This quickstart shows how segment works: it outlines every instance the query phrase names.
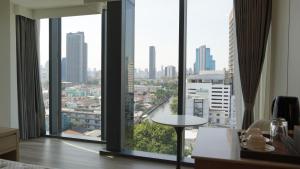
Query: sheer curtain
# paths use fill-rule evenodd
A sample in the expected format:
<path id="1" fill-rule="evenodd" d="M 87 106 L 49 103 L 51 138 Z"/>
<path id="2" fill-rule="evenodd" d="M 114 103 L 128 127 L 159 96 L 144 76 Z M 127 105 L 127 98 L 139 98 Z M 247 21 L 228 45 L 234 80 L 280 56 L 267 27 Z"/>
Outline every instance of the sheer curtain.
<path id="1" fill-rule="evenodd" d="M 254 107 L 254 121 L 261 120 L 270 120 L 271 118 L 271 104 L 273 99 L 270 92 L 271 92 L 271 66 L 271 58 L 272 60 L 271 53 L 271 33 L 268 38 L 268 41 L 266 50 L 265 59 L 261 75 L 260 82 L 260 83 L 257 94 Z"/>

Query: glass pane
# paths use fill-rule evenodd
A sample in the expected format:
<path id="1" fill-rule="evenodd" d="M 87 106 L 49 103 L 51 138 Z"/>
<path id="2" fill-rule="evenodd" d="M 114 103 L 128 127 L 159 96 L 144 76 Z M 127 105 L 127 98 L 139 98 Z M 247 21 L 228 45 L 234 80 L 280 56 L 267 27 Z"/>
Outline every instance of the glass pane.
<path id="1" fill-rule="evenodd" d="M 101 69 L 101 17 L 100 13 L 95 15 L 90 15 L 70 17 L 65 17 L 61 18 L 62 35 L 62 47 L 61 72 L 61 100 L 62 128 L 63 132 L 62 135 L 66 137 L 74 137 L 84 139 L 100 140 L 101 134 Z"/>
<path id="2" fill-rule="evenodd" d="M 123 18 L 125 21 L 123 26 L 123 30 L 125 37 L 124 50 L 125 64 L 124 62 L 125 68 L 125 75 L 122 80 L 123 81 L 125 82 L 125 87 L 123 92 L 125 93 L 124 97 L 125 103 L 125 117 L 123 130 L 120 132 L 124 133 L 124 135 L 125 145 L 129 145 L 132 143 L 134 132 L 134 39 L 134 31 L 135 6 L 134 8 L 135 3 L 134 0 L 124 0 L 122 5 L 124 10 L 123 11 Z"/>
<path id="3" fill-rule="evenodd" d="M 187 59 L 186 94 L 186 114 L 198 116 L 209 120 L 208 127 L 235 127 L 235 114 L 233 85 L 232 70 L 232 58 L 234 57 L 232 49 L 234 35 L 232 34 L 234 26 L 232 23 L 233 18 L 231 13 L 233 9 L 233 4 L 232 0 L 188 0 L 187 23 Z M 190 157 L 197 135 L 198 128 L 186 128 L 185 133 L 185 155 Z"/>
<path id="4" fill-rule="evenodd" d="M 41 19 L 40 22 L 40 28 L 39 45 L 40 65 L 40 77 L 42 86 L 43 98 L 46 111 L 45 117 L 46 129 L 46 134 L 49 134 L 49 19 Z"/>
<path id="5" fill-rule="evenodd" d="M 157 124 L 151 121 L 151 117 L 167 114 L 177 114 L 177 100 L 178 80 L 177 76 L 178 64 L 178 51 L 179 7 L 179 0 L 135 0 L 135 43 L 134 50 L 135 54 L 134 61 L 134 124 L 132 140 L 127 142 L 127 148 L 132 150 L 165 154 L 176 154 L 176 134 L 173 128 Z"/>

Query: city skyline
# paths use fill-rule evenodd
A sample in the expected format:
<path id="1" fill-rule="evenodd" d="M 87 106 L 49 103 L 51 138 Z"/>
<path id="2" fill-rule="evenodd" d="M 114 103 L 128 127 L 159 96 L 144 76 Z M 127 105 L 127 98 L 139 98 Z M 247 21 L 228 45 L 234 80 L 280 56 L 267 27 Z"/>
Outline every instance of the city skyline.
<path id="1" fill-rule="evenodd" d="M 156 51 L 157 67 L 164 65 L 174 65 L 178 70 L 178 20 L 179 2 L 172 0 L 159 1 L 160 5 L 158 6 L 153 1 L 145 0 L 136 0 L 135 8 L 136 12 L 135 19 L 135 68 L 143 69 L 148 68 L 148 47 L 152 45 L 156 47 Z M 187 18 L 188 16 L 187 29 L 187 68 L 193 68 L 195 52 L 195 49 L 202 44 L 205 44 L 214 50 L 214 57 L 217 62 L 216 66 L 216 70 L 221 70 L 228 67 L 228 43 L 229 32 L 228 23 L 228 18 L 233 7 L 232 0 L 226 0 L 222 1 L 216 0 L 189 0 L 188 5 Z M 89 45 L 89 53 L 88 68 L 100 70 L 101 66 L 101 15 L 83 15 L 85 16 L 67 17 L 62 17 L 62 37 L 63 37 L 69 32 L 76 32 L 81 31 L 86 33 L 86 41 Z M 41 44 L 41 59 L 40 63 L 44 66 L 49 57 L 49 45 L 47 41 L 48 37 L 48 26 L 44 18 L 41 22 L 41 38 L 46 42 Z M 62 38 L 62 59 L 66 52 L 65 48 L 66 40 Z M 211 12 L 211 8 L 219 12 Z M 164 11 L 164 15 L 160 15 L 160 11 Z M 156 13 L 151 12 L 156 8 Z"/>

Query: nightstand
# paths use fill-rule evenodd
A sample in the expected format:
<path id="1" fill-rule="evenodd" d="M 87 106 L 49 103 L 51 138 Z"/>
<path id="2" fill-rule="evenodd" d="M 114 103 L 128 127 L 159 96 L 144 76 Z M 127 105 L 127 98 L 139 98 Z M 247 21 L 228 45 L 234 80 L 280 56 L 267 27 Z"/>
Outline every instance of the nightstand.
<path id="1" fill-rule="evenodd" d="M 0 158 L 14 161 L 18 161 L 19 159 L 19 136 L 18 129 L 8 128 L 4 128 L 0 127 Z"/>

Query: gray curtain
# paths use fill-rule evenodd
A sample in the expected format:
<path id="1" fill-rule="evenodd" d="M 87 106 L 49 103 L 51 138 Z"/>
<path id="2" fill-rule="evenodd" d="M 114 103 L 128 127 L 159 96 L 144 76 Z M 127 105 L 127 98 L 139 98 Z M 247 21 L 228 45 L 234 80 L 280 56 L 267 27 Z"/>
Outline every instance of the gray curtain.
<path id="1" fill-rule="evenodd" d="M 36 25 L 35 21 L 21 16 L 16 16 L 16 35 L 17 65 L 18 98 L 19 120 L 19 125 L 20 135 L 21 139 L 26 140 L 26 139 L 38 137 L 45 134 L 45 109 L 43 101 L 42 92 L 40 81 L 39 66 L 39 60 L 38 56 L 37 47 Z"/>
<path id="2" fill-rule="evenodd" d="M 235 13 L 236 19 L 236 26 L 237 40 L 238 56 L 241 84 L 245 107 L 243 122 L 243 130 L 249 127 L 253 121 L 254 117 L 253 110 L 255 98 L 258 88 L 265 55 L 267 40 L 269 32 L 271 20 L 272 8 L 272 0 L 234 0 Z"/>

